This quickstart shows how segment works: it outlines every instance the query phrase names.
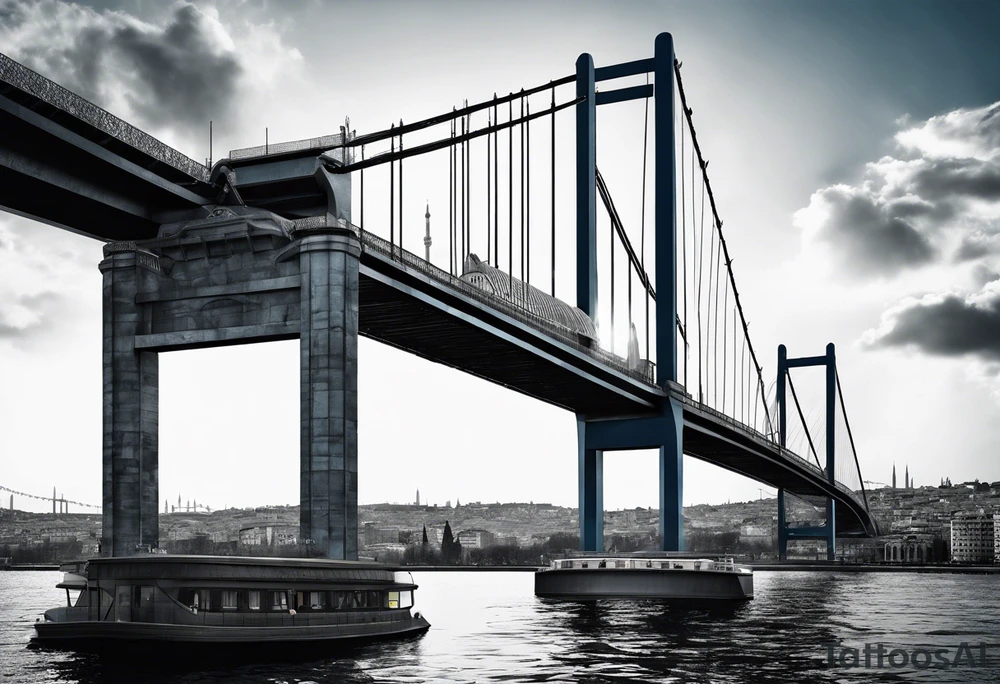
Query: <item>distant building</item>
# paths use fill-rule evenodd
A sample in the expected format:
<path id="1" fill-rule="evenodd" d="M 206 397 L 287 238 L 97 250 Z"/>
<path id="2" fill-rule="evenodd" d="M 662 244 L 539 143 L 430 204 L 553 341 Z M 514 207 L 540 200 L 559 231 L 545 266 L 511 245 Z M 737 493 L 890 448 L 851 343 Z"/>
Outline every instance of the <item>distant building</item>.
<path id="1" fill-rule="evenodd" d="M 399 544 L 399 529 L 395 527 L 382 527 L 373 522 L 364 523 L 364 543 L 366 547 L 383 544 Z"/>
<path id="2" fill-rule="evenodd" d="M 980 511 L 973 513 L 961 513 L 951 519 L 951 557 L 953 561 L 958 562 L 989 564 L 995 562 L 996 532 L 995 516 Z"/>
<path id="3" fill-rule="evenodd" d="M 297 525 L 283 524 L 277 524 L 273 522 L 259 522 L 241 528 L 239 532 L 239 544 L 247 546 L 280 546 L 297 544 L 298 533 L 299 529 Z"/>
<path id="4" fill-rule="evenodd" d="M 483 548 L 494 545 L 495 541 L 495 535 L 489 531 L 478 529 L 460 531 L 457 537 L 463 548 Z"/>

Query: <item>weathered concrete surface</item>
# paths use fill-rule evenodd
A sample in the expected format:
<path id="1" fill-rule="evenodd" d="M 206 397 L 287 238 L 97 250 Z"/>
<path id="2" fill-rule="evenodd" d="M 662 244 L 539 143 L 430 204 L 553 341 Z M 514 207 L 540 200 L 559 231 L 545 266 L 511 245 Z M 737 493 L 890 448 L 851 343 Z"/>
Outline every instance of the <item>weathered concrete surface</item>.
<path id="1" fill-rule="evenodd" d="M 141 314 L 136 303 L 136 294 L 146 275 L 138 265 L 138 254 L 134 243 L 112 243 L 105 247 L 105 257 L 100 266 L 103 276 L 103 515 L 102 555 L 127 555 L 135 553 L 138 545 L 158 546 L 158 360 L 156 354 L 135 350 L 135 337 Z"/>
<path id="2" fill-rule="evenodd" d="M 297 233 L 299 267 L 301 275 L 300 371 L 301 375 L 301 437 L 300 536 L 316 554 L 330 558 L 356 559 L 358 538 L 357 507 L 357 367 L 358 297 L 360 244 L 353 232 L 321 230 Z"/>
<path id="3" fill-rule="evenodd" d="M 331 215 L 291 222 L 265 210 L 217 206 L 185 222 L 161 226 L 159 237 L 139 243 L 112 243 L 101 266 L 104 277 L 104 554 L 133 555 L 140 545 L 157 546 L 158 487 L 157 458 L 157 352 L 300 337 L 301 346 L 301 535 L 314 555 L 340 559 L 357 559 L 357 349 L 360 240 Z"/>

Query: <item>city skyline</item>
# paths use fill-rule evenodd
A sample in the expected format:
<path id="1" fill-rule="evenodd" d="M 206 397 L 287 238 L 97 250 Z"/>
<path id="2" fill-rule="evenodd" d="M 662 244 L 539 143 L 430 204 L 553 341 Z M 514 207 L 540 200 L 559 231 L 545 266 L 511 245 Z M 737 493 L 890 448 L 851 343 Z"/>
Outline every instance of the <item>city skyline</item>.
<path id="1" fill-rule="evenodd" d="M 561 3 L 452 13 L 442 4 L 416 10 L 401 4 L 377 26 L 358 3 L 334 14 L 309 4 L 286 6 L 280 15 L 265 3 L 210 3 L 152 6 L 137 2 L 83 4 L 1 3 L 0 51 L 87 97 L 197 159 L 208 157 L 207 121 L 214 120 L 215 157 L 269 135 L 274 142 L 334 132 L 347 115 L 362 133 L 402 117 L 411 121 L 461 101 L 567 74 L 580 51 L 592 52 L 599 64 L 645 57 L 658 31 L 673 31 L 720 204 L 764 369 L 774 375 L 773 350 L 782 341 L 796 354 L 813 354 L 835 341 L 866 480 L 879 481 L 891 462 L 907 459 L 929 484 L 940 477 L 1000 479 L 993 453 L 998 442 L 996 337 L 991 335 L 997 290 L 995 226 L 1000 200 L 992 184 L 1000 157 L 997 105 L 983 66 L 996 62 L 975 22 L 922 3 L 852 6 L 833 17 L 823 7 L 730 4 L 720 18 L 688 3 L 628 4 L 612 17 L 595 4 L 582 4 L 568 21 Z M 48 491 L 52 468 L 67 476 L 58 486 L 69 500 L 100 501 L 100 244 L 7 214 L 0 214 L 0 448 L 3 454 L 0 484 L 24 491 Z M 475 499 L 513 498 L 576 505 L 576 421 L 571 414 L 363 339 L 359 345 L 361 502 L 404 498 L 422 478 L 422 497 L 443 502 L 466 481 Z M 187 489 L 200 501 L 216 492 L 227 501 L 298 500 L 298 343 L 282 343 L 161 355 L 161 493 Z M 656 504 L 655 454 L 610 454 L 604 467 L 606 508 Z M 686 458 L 685 503 L 754 498 L 760 485 Z M 639 149 L 626 107 L 599 128 L 609 177 L 626 178 L 636 170 L 616 168 L 616 147 Z M 889 50 L 879 34 L 890 24 L 903 46 L 920 46 L 943 25 L 963 30 L 961 44 L 940 37 L 937 50 Z M 412 251 L 422 252 L 426 199 L 417 186 L 407 216 Z M 801 386 L 811 422 L 822 408 L 807 375 Z M 347 69 L 319 47 L 326 35 L 336 35 Z M 163 91 L 164 64 L 183 87 Z M 626 191 L 622 212 L 630 225 L 638 224 Z M 250 377 L 243 368 L 267 365 L 267 379 Z M 448 37 L 454 61 L 432 47 Z M 561 273 L 558 291 L 567 297 L 572 274 Z M 346 19 L 357 30 L 344 36 L 334 25 Z M 484 27 L 504 21 L 517 28 L 505 32 Z M 948 472 L 941 471 L 940 453 L 949 453 Z M 52 414 L 64 427 L 51 430 Z"/>

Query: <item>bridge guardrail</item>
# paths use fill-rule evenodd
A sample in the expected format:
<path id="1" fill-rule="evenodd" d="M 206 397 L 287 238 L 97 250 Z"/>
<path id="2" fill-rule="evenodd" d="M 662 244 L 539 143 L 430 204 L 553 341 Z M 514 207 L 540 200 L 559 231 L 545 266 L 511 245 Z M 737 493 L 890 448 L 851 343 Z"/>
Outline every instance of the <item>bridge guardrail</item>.
<path id="1" fill-rule="evenodd" d="M 540 331 L 556 337 L 563 343 L 632 378 L 654 387 L 656 382 L 641 369 L 633 369 L 628 366 L 627 361 L 600 348 L 591 348 L 579 343 L 574 332 L 554 322 L 549 321 L 531 311 L 500 298 L 496 297 L 457 277 L 437 267 L 414 254 L 403 249 L 398 245 L 391 245 L 387 240 L 351 224 L 351 229 L 358 235 L 362 243 L 362 248 L 372 250 L 415 269 L 437 281 L 441 282 L 484 304 Z"/>
<path id="2" fill-rule="evenodd" d="M 84 121 L 114 138 L 195 179 L 209 183 L 209 170 L 203 165 L 91 102 L 83 98 L 23 65 L 0 53 L 0 80 Z"/>

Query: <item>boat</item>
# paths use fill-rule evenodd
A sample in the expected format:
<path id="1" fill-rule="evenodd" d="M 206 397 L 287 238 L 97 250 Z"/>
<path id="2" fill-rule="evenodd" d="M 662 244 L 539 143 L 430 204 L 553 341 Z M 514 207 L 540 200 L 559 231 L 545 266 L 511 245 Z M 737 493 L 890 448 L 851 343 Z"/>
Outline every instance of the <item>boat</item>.
<path id="1" fill-rule="evenodd" d="M 751 568 L 738 566 L 732 558 L 712 559 L 678 555 L 637 556 L 632 555 L 588 555 L 552 560 L 550 565 L 535 572 L 535 595 L 541 597 L 572 599 L 615 598 L 665 599 L 678 602 L 716 604 L 744 602 L 753 598 L 753 573 Z"/>
<path id="2" fill-rule="evenodd" d="M 413 612 L 415 585 L 410 574 L 379 563 L 316 559 L 221 557 L 153 554 L 130 557 L 99 558 L 63 564 L 64 577 L 56 587 L 66 589 L 67 605 L 45 611 L 44 618 L 35 623 L 35 646 L 117 646 L 124 642 L 152 644 L 209 645 L 239 645 L 344 643 L 419 635 L 431 626 L 419 612 Z"/>

